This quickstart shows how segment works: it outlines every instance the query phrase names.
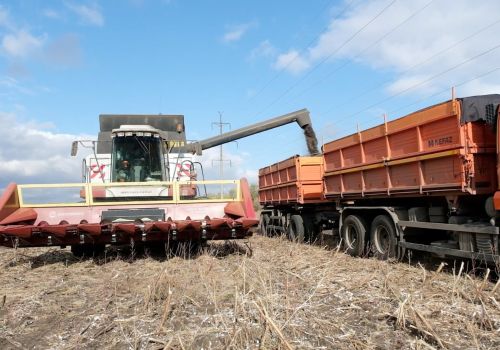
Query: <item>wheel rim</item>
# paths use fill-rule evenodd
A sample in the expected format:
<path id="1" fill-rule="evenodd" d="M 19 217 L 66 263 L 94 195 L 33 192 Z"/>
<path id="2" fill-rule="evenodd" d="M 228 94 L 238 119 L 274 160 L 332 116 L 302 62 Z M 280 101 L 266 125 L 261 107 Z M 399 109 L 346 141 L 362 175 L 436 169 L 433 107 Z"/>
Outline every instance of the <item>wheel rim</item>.
<path id="1" fill-rule="evenodd" d="M 385 226 L 380 225 L 376 227 L 376 231 L 374 237 L 374 245 L 376 249 L 377 252 L 381 254 L 385 254 L 388 252 L 390 244 L 390 234 L 388 230 L 387 230 Z"/>
<path id="2" fill-rule="evenodd" d="M 354 249 L 355 247 L 355 243 L 358 239 L 358 233 L 354 225 L 349 224 L 346 228 L 346 233 L 345 237 L 346 243 L 349 249 Z"/>
<path id="3" fill-rule="evenodd" d="M 290 228 L 289 235 L 291 240 L 295 240 L 296 238 L 296 226 L 294 222 L 292 222 L 294 221 L 290 222 Z"/>

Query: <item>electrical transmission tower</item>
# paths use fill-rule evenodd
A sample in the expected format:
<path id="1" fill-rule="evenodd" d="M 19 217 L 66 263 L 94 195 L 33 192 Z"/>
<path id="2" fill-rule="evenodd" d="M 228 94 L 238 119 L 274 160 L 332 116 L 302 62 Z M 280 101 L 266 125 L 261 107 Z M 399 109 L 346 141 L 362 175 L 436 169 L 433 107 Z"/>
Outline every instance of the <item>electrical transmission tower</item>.
<path id="1" fill-rule="evenodd" d="M 231 160 L 227 159 L 224 159 L 223 152 L 223 147 L 221 144 L 219 147 L 219 159 L 213 160 L 212 161 L 212 167 L 215 161 L 219 163 L 219 176 L 220 180 L 223 180 L 224 174 L 224 163 L 228 161 L 230 168 L 231 166 Z M 211 127 L 215 126 L 219 128 L 219 134 L 223 134 L 224 130 L 224 127 L 228 127 L 230 131 L 231 127 L 231 124 L 227 122 L 223 122 L 222 119 L 222 112 L 218 112 L 219 114 L 219 121 L 217 122 L 213 122 Z M 223 199 L 223 195 L 224 187 L 221 183 L 221 191 L 220 195 Z"/>

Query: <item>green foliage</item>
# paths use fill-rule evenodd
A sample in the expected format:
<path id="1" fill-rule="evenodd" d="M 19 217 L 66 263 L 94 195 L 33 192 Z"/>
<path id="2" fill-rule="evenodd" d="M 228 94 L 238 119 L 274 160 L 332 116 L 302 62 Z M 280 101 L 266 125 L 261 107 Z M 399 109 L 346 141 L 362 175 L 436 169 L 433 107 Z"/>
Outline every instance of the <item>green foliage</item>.
<path id="1" fill-rule="evenodd" d="M 261 208 L 259 201 L 258 186 L 257 184 L 250 184 L 250 192 L 252 197 L 253 205 L 255 211 L 259 211 Z"/>

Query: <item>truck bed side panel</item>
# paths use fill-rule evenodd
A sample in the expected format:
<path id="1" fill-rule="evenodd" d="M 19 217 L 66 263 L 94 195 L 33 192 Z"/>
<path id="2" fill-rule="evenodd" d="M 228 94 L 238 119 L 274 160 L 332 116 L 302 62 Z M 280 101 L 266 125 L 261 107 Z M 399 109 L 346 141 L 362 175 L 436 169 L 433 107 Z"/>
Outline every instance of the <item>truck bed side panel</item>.
<path id="1" fill-rule="evenodd" d="M 325 164 L 325 196 L 331 199 L 343 197 L 361 198 L 367 196 L 408 195 L 431 194 L 435 193 L 458 194 L 468 193 L 472 194 L 493 192 L 496 187 L 496 179 L 495 167 L 490 166 L 495 160 L 495 136 L 494 129 L 484 121 L 461 123 L 460 101 L 452 100 L 414 113 L 409 115 L 331 142 L 324 145 L 323 149 Z"/>
<path id="2" fill-rule="evenodd" d="M 322 180 L 323 170 L 323 157 L 302 157 L 296 156 L 283 161 L 261 169 L 259 171 L 259 199 L 261 204 L 266 205 L 275 205 L 289 203 L 301 204 L 322 201 L 323 184 Z"/>

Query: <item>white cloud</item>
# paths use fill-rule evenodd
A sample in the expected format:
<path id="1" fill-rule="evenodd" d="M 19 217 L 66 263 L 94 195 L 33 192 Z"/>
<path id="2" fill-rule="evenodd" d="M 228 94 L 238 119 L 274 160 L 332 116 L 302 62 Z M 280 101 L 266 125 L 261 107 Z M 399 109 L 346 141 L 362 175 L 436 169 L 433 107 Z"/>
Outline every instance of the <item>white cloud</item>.
<path id="1" fill-rule="evenodd" d="M 300 56 L 298 51 L 294 50 L 291 50 L 286 53 L 279 55 L 276 60 L 274 67 L 279 70 L 287 70 L 295 74 L 299 73 L 309 68 L 310 64 L 307 60 Z"/>
<path id="2" fill-rule="evenodd" d="M 13 91 L 26 95 L 34 95 L 34 93 L 33 89 L 28 88 L 24 86 L 16 79 L 12 77 L 1 77 L 0 80 L 0 91 L 1 93 L 4 89 L 11 92 Z"/>
<path id="3" fill-rule="evenodd" d="M 28 29 L 19 29 L 12 20 L 7 9 L 0 5 L 0 28 L 4 28 L 5 31 L 1 37 L 0 48 L 0 52 L 9 57 L 17 59 L 26 57 L 34 53 L 41 48 L 42 48 L 46 41 L 48 35 L 44 34 L 39 36 L 32 35 Z"/>
<path id="4" fill-rule="evenodd" d="M 14 112 L 0 112 L 0 130 L 4 131 L 0 140 L 0 189 L 10 182 L 26 183 L 80 182 L 81 178 L 81 159 L 73 158 L 69 155 L 72 141 L 78 138 L 88 138 L 88 136 L 67 134 L 55 132 L 48 129 L 48 125 L 32 122 L 20 121 Z"/>
<path id="5" fill-rule="evenodd" d="M 416 75 L 410 76 L 404 76 L 400 78 L 396 81 L 392 83 L 388 86 L 387 91 L 392 94 L 395 94 L 406 91 L 417 85 L 430 79 L 430 76 Z M 429 89 L 424 82 L 421 86 Z M 435 90 L 428 92 L 435 92 Z"/>
<path id="6" fill-rule="evenodd" d="M 8 20 L 8 14 L 7 10 L 5 10 L 0 4 L 0 26 L 5 26 Z"/>
<path id="7" fill-rule="evenodd" d="M 500 49 L 454 69 L 448 74 L 441 73 L 498 44 L 494 39 L 500 28 L 500 22 L 470 38 L 470 36 L 498 20 L 498 1 L 494 0 L 486 0 L 473 4 L 467 0 L 447 0 L 435 1 L 385 37 L 394 28 L 428 4 L 430 0 L 417 0 L 409 2 L 397 2 L 352 39 L 348 41 L 356 32 L 366 24 L 390 2 L 386 0 L 376 0 L 368 2 L 357 2 L 340 18 L 332 19 L 327 29 L 318 39 L 315 45 L 305 50 L 299 57 L 297 64 L 280 64 L 279 60 L 284 61 L 297 53 L 292 50 L 279 56 L 274 65 L 295 73 L 301 72 L 320 62 L 347 59 L 377 70 L 389 71 L 395 73 L 395 81 L 387 88 L 390 93 L 400 92 L 418 83 L 421 78 L 438 76 L 418 89 L 421 92 L 444 88 L 471 78 L 497 66 L 500 59 Z M 498 81 L 499 74 L 484 77 L 474 83 L 478 86 L 482 84 L 493 85 L 492 81 Z M 454 46 L 443 54 L 437 55 L 441 50 Z"/>
<path id="8" fill-rule="evenodd" d="M 53 19 L 60 19 L 61 17 L 60 13 L 52 9 L 48 8 L 42 11 L 42 13 L 45 17 Z"/>
<path id="9" fill-rule="evenodd" d="M 8 10 L 6 9 L 0 4 L 0 27 L 3 27 L 12 30 L 14 28 L 11 20 L 10 17 Z"/>
<path id="10" fill-rule="evenodd" d="M 42 47 L 46 41 L 47 36 L 43 35 L 39 37 L 34 36 L 26 30 L 19 30 L 19 31 L 5 35 L 2 40 L 2 48 L 5 53 L 10 56 L 17 58 L 24 58 L 36 51 Z"/>
<path id="11" fill-rule="evenodd" d="M 250 60 L 254 60 L 261 57 L 265 58 L 269 58 L 275 56 L 277 52 L 277 49 L 273 46 L 269 40 L 265 40 L 261 42 L 260 42 L 258 46 L 253 49 L 250 53 L 249 58 Z"/>
<path id="12" fill-rule="evenodd" d="M 95 4 L 91 5 L 80 5 L 69 3 L 65 5 L 72 11 L 79 16 L 81 21 L 86 24 L 91 25 L 98 26 L 100 27 L 104 25 L 104 17 L 102 13 L 100 8 Z"/>
<path id="13" fill-rule="evenodd" d="M 233 26 L 229 28 L 223 36 L 222 39 L 223 42 L 228 43 L 238 41 L 245 35 L 248 31 L 249 30 L 257 25 L 255 22 L 249 22 L 251 23 L 246 23 Z"/>
<path id="14" fill-rule="evenodd" d="M 229 151 L 227 145 L 224 148 L 224 159 L 231 161 L 229 162 L 224 162 L 223 175 L 223 179 L 238 179 L 244 177 L 248 179 L 249 183 L 257 183 L 258 173 L 258 169 L 249 169 L 247 164 L 251 164 L 251 157 L 248 153 L 244 154 L 240 152 L 236 153 Z M 219 147 L 216 147 L 204 150 L 202 156 L 198 156 L 197 162 L 198 160 L 203 166 L 205 177 L 206 180 L 220 179 L 220 173 L 219 160 L 220 158 Z M 199 178 L 201 181 L 201 174 L 199 174 Z"/>

